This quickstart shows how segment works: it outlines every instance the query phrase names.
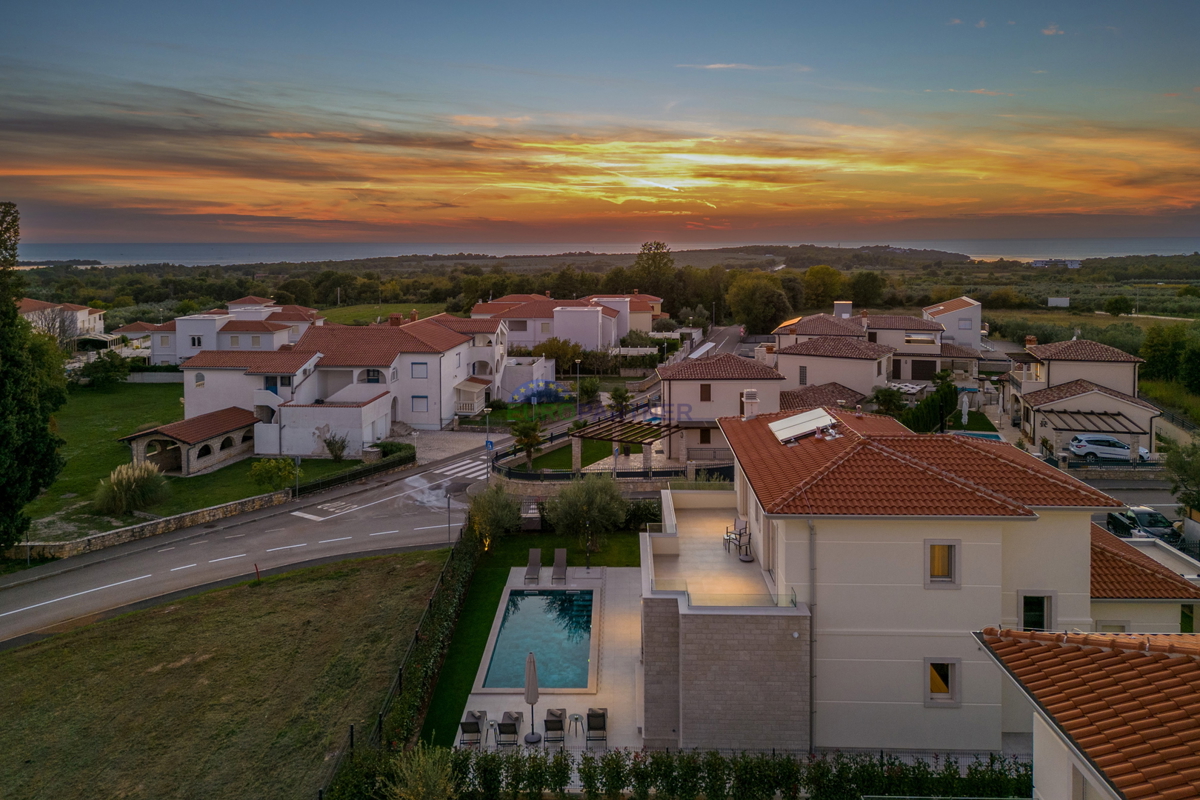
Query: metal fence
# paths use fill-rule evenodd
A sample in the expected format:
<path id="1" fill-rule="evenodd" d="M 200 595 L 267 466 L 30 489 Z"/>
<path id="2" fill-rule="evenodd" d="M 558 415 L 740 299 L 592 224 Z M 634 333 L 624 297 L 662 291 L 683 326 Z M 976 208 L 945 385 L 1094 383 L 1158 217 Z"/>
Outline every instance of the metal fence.
<path id="1" fill-rule="evenodd" d="M 1197 424 L 1190 419 L 1174 412 L 1164 407 L 1153 399 L 1143 394 L 1139 391 L 1137 395 L 1138 398 L 1155 406 L 1160 411 L 1163 418 L 1170 423 L 1191 433 L 1197 432 L 1200 428 Z"/>
<path id="2" fill-rule="evenodd" d="M 409 454 L 390 457 L 327 477 L 300 484 L 296 492 L 296 496 L 302 496 L 359 480 L 377 474 L 400 468 L 416 462 L 416 456 L 414 452 Z"/>

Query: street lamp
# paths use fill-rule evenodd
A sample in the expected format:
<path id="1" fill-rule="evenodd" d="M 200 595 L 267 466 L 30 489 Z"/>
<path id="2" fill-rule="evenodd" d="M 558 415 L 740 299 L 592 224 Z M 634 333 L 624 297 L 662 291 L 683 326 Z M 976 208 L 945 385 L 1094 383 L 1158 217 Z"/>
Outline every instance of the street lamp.
<path id="1" fill-rule="evenodd" d="M 490 487 L 490 470 L 492 447 L 492 443 L 490 439 L 490 414 L 493 410 L 489 407 L 484 409 L 485 417 L 485 450 L 488 460 L 488 468 L 486 476 L 487 485 Z"/>
<path id="2" fill-rule="evenodd" d="M 580 414 L 581 392 L 580 371 L 581 359 L 575 359 L 576 379 L 577 411 L 577 418 Z"/>

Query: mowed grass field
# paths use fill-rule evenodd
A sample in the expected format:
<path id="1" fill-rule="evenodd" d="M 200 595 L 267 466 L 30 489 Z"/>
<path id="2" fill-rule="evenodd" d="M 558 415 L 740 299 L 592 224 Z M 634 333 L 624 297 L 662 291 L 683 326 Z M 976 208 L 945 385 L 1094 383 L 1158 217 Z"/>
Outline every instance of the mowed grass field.
<path id="1" fill-rule="evenodd" d="M 422 319 L 445 311 L 445 304 L 421 303 L 410 304 L 367 304 L 326 308 L 320 312 L 328 321 L 343 324 L 355 324 L 372 323 L 379 319 L 386 321 L 391 313 L 410 314 L 415 308 Z"/>
<path id="2" fill-rule="evenodd" d="M 330 757 L 352 723 L 365 738 L 447 556 L 445 550 L 376 557 L 314 567 L 218 590 L 99 623 L 0 654 L 4 688 L 0 698 L 0 798 L 96 798 L 229 800 L 316 797 Z"/>

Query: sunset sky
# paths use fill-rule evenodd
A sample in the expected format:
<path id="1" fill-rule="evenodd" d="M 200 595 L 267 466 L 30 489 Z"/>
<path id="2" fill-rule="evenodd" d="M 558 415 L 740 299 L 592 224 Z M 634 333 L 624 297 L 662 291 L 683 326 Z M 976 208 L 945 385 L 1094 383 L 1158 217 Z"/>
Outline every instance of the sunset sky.
<path id="1" fill-rule="evenodd" d="M 0 199 L 19 202 L 27 242 L 625 242 L 657 237 L 679 243 L 819 240 L 1200 235 L 1200 3 L 1194 2 L 664 2 L 207 2 L 46 2 L 7 6 L 0 34 Z"/>

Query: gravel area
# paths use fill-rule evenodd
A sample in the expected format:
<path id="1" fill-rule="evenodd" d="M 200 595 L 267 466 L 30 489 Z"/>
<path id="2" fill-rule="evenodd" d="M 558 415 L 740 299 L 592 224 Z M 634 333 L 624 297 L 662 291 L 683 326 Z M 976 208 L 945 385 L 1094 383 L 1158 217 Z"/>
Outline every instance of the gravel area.
<path id="1" fill-rule="evenodd" d="M 416 431 L 404 437 L 390 437 L 389 440 L 414 444 L 417 452 L 417 463 L 422 465 L 448 458 L 484 445 L 486 438 L 485 432 L 463 431 Z"/>

